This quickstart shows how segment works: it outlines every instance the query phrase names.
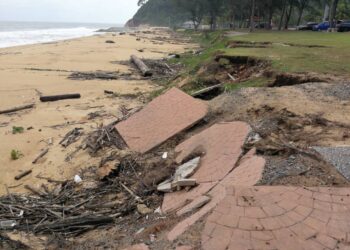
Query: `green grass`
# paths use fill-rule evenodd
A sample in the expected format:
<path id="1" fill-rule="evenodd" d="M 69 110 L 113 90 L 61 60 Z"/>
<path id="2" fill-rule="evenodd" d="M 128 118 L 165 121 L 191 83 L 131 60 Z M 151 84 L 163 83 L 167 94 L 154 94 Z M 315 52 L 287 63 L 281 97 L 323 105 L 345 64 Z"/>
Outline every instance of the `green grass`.
<path id="1" fill-rule="evenodd" d="M 19 127 L 13 126 L 12 130 L 12 134 L 19 134 L 24 132 L 24 128 L 23 127 Z"/>
<path id="2" fill-rule="evenodd" d="M 219 53 L 217 52 L 225 49 L 226 40 L 222 38 L 222 32 L 218 31 L 214 32 L 202 32 L 186 31 L 185 34 L 191 36 L 194 42 L 195 42 L 205 49 L 198 55 L 194 55 L 191 53 L 184 54 L 181 58 L 177 59 L 173 59 L 172 63 L 173 62 L 178 62 L 182 63 L 185 67 L 189 75 L 197 72 L 201 66 L 208 62 L 212 59 L 214 54 Z"/>
<path id="3" fill-rule="evenodd" d="M 225 53 L 231 55 L 244 55 L 258 57 L 270 60 L 274 69 L 283 72 L 306 72 L 327 73 L 339 75 L 350 75 L 350 33 L 336 33 L 314 32 L 281 32 L 273 31 L 271 32 L 259 32 L 241 36 L 232 37 L 230 40 L 235 41 L 268 42 L 273 42 L 272 46 L 267 48 L 237 48 L 225 49 Z M 327 46 L 324 48 L 312 48 L 289 46 L 285 46 L 286 43 L 290 43 L 302 45 L 314 45 Z"/>
<path id="4" fill-rule="evenodd" d="M 266 87 L 269 82 L 269 79 L 264 77 L 260 77 L 262 78 L 256 78 L 245 81 L 238 83 L 226 83 L 224 86 L 225 93 L 226 92 L 230 92 L 238 90 L 245 87 Z"/>
<path id="5" fill-rule="evenodd" d="M 23 154 L 18 150 L 13 149 L 10 154 L 11 159 L 13 160 L 17 160 L 23 156 Z"/>
<path id="6" fill-rule="evenodd" d="M 228 37 L 224 36 L 224 31 L 208 32 L 183 31 L 183 34 L 191 37 L 193 41 L 201 46 L 204 50 L 199 54 L 187 53 L 183 55 L 178 59 L 171 59 L 171 63 L 181 63 L 185 68 L 182 74 L 182 79 L 186 78 L 189 83 L 183 87 L 184 92 L 191 93 L 205 87 L 201 81 L 197 74 L 200 68 L 212 61 L 217 54 L 224 54 L 236 56 L 249 56 L 267 60 L 270 62 L 271 68 L 274 72 L 299 73 L 310 72 L 331 74 L 346 77 L 350 77 L 350 33 L 303 32 L 295 31 L 260 31 L 232 37 Z M 234 91 L 243 87 L 265 87 L 272 79 L 261 77 L 234 84 L 225 84 L 225 91 Z M 266 48 L 226 48 L 230 41 L 265 42 L 273 43 Z M 176 84 L 169 82 L 164 88 L 156 91 L 151 95 L 152 99 L 162 93 L 162 91 Z M 314 45 L 323 47 L 312 48 L 296 46 L 289 46 L 286 44 L 292 44 L 306 46 Z"/>

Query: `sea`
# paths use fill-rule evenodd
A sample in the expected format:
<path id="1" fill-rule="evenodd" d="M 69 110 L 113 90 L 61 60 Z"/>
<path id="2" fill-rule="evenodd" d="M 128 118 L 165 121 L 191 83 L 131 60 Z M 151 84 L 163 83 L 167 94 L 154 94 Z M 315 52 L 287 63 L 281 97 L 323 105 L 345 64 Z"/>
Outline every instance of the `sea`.
<path id="1" fill-rule="evenodd" d="M 76 38 L 90 36 L 98 34 L 96 31 L 100 29 L 104 29 L 112 27 L 117 27 L 120 31 L 124 30 L 123 25 L 113 24 L 89 23 L 65 23 L 43 22 L 22 22 L 4 21 L 0 21 L 0 48 L 10 47 L 24 45 L 51 42 Z"/>

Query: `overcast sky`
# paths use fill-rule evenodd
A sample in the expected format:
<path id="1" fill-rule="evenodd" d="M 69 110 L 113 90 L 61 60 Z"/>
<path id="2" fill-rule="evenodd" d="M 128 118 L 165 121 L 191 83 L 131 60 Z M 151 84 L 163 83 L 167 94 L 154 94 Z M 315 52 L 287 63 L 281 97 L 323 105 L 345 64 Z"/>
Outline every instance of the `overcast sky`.
<path id="1" fill-rule="evenodd" d="M 40 21 L 63 22 L 73 22 L 108 23 L 123 24 L 135 14 L 138 8 L 137 5 L 138 0 L 0 0 L 0 20 L 5 21 Z"/>

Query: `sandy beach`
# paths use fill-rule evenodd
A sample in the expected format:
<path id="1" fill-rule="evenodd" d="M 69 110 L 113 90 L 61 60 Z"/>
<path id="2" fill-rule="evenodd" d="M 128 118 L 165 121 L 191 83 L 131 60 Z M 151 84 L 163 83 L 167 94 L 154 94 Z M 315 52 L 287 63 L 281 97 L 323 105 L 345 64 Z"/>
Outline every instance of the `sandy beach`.
<path id="1" fill-rule="evenodd" d="M 111 98 L 104 94 L 104 90 L 109 90 L 122 95 L 126 94 L 141 93 L 146 94 L 156 89 L 157 86 L 137 75 L 141 79 L 127 80 L 73 80 L 67 78 L 72 72 L 118 71 L 123 74 L 130 71 L 130 66 L 119 64 L 118 61 L 128 61 L 132 53 L 142 58 L 153 59 L 165 57 L 170 53 L 176 53 L 183 52 L 192 45 L 180 43 L 156 42 L 152 38 L 169 35 L 163 31 L 158 29 L 151 32 L 121 35 L 103 34 L 104 35 L 50 43 L 0 49 L 0 110 L 33 103 L 36 108 L 5 115 L 0 115 L 0 172 L 0 194 L 6 194 L 6 185 L 11 192 L 25 192 L 25 185 L 36 187 L 48 182 L 44 178 L 51 178 L 55 180 L 62 180 L 71 179 L 82 170 L 96 163 L 85 151 L 81 151 L 69 162 L 65 161 L 66 157 L 77 148 L 77 144 L 67 148 L 62 147 L 59 143 L 66 133 L 75 128 L 82 128 L 86 131 L 90 131 L 119 117 L 121 113 L 119 108 L 123 105 L 126 109 L 132 109 L 143 105 L 143 98 Z M 55 95 L 69 93 L 81 93 L 80 99 L 41 103 L 39 99 L 40 95 Z M 36 165 L 31 163 L 44 149 L 50 150 Z M 19 181 L 14 180 L 14 176 L 31 169 L 33 172 Z M 11 150 L 18 150 L 23 155 L 17 160 L 11 160 Z M 12 133 L 13 126 L 24 128 L 24 132 L 17 134 Z M 102 116 L 90 119 L 88 115 L 97 111 L 102 112 Z M 106 40 L 111 40 L 116 43 L 106 43 Z"/>

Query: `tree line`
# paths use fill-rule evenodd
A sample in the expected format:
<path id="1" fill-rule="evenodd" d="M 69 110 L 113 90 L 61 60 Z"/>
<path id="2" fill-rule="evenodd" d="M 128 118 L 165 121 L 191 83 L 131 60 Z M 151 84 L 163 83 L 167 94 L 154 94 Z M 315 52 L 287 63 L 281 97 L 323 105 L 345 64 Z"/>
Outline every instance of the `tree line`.
<path id="1" fill-rule="evenodd" d="M 293 24 L 300 25 L 302 21 L 313 21 L 330 20 L 331 28 L 335 28 L 337 18 L 347 18 L 350 14 L 350 0 L 162 0 L 172 2 L 179 10 L 187 13 L 195 29 L 205 22 L 209 24 L 211 29 L 214 30 L 218 27 L 218 23 L 223 23 L 228 24 L 232 28 L 237 28 L 248 27 L 252 30 L 257 26 L 267 29 L 272 29 L 272 23 L 280 30 L 288 29 L 293 19 Z M 139 5 L 147 4 L 147 0 L 139 0 Z"/>

